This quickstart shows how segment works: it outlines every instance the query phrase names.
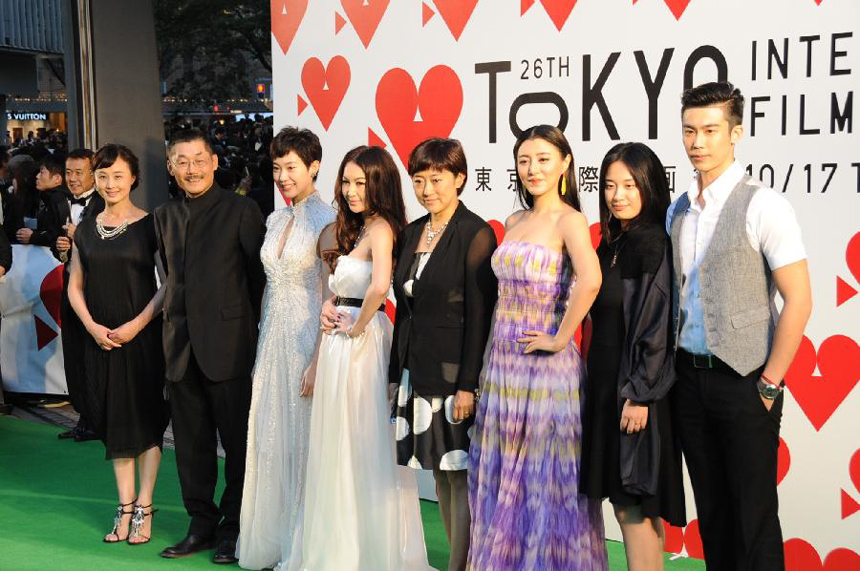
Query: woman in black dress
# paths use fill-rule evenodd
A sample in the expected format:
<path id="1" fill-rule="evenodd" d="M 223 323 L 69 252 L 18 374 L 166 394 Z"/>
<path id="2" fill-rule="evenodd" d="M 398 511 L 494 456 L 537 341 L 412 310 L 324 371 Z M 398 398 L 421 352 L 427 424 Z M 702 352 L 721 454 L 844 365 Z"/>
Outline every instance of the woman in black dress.
<path id="1" fill-rule="evenodd" d="M 162 309 L 164 288 L 156 288 L 156 240 L 152 217 L 131 203 L 130 193 L 139 183 L 138 160 L 129 149 L 120 145 L 109 144 L 100 148 L 92 160 L 97 189 L 105 201 L 104 213 L 84 220 L 75 233 L 69 285 L 69 301 L 91 337 L 85 344 L 83 357 L 86 376 L 87 402 L 94 430 L 105 444 L 107 458 L 112 460 L 119 497 L 113 530 L 103 538 L 105 542 L 114 543 L 127 540 L 131 544 L 144 544 L 150 540 L 153 491 L 160 461 L 163 436 L 168 420 L 166 404 L 163 398 L 164 374 L 160 314 Z M 140 487 L 135 495 L 135 464 L 138 470 Z"/>
<path id="2" fill-rule="evenodd" d="M 610 498 L 623 535 L 629 570 L 663 569 L 663 519 L 677 526 L 685 525 L 685 509 L 679 444 L 672 431 L 667 393 L 674 380 L 671 331 L 671 253 L 664 227 L 665 214 L 671 200 L 663 166 L 651 149 L 640 143 L 622 143 L 612 148 L 603 160 L 600 173 L 600 211 L 602 239 L 597 251 L 603 277 L 602 285 L 590 312 L 593 330 L 588 356 L 583 417 L 583 443 L 580 491 L 593 499 Z"/>
<path id="3" fill-rule="evenodd" d="M 398 464 L 433 471 L 442 519 L 451 547 L 448 571 L 465 569 L 469 546 L 470 520 L 466 471 L 478 378 L 497 294 L 497 283 L 490 265 L 491 257 L 497 245 L 495 235 L 489 224 L 468 209 L 459 199 L 467 178 L 466 158 L 460 143 L 452 139 L 428 139 L 417 146 L 409 156 L 408 167 L 417 200 L 429 213 L 406 226 L 397 241 L 393 285 L 397 306 L 388 382 L 398 386 L 395 408 Z"/>

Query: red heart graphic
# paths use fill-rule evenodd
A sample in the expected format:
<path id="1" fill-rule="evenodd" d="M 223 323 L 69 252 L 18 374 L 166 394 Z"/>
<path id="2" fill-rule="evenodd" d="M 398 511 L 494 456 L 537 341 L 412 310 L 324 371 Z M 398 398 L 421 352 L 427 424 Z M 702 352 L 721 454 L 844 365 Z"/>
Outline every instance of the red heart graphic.
<path id="1" fill-rule="evenodd" d="M 664 552 L 677 554 L 682 552 L 684 542 L 683 533 L 683 529 L 664 522 L 664 535 L 665 539 L 664 544 Z"/>
<path id="2" fill-rule="evenodd" d="M 684 12 L 691 1 L 692 0 L 663 0 L 676 18 L 678 21 Z M 636 4 L 637 0 L 633 0 L 633 4 Z"/>
<path id="3" fill-rule="evenodd" d="M 48 313 L 57 325 L 61 327 L 61 300 L 64 278 L 62 265 L 58 265 L 45 275 L 40 285 L 40 289 L 39 296 Z M 36 315 L 33 315 L 37 341 L 37 347 L 39 351 L 51 341 L 58 336 L 57 332 L 43 320 Z"/>
<path id="4" fill-rule="evenodd" d="M 497 220 L 489 220 L 488 222 L 494 232 L 497 242 L 497 244 L 501 244 L 504 238 L 505 232 L 505 228 L 503 223 Z"/>
<path id="5" fill-rule="evenodd" d="M 272 32 L 285 55 L 289 49 L 291 44 L 307 10 L 308 0 L 271 0 L 270 6 L 271 16 L 271 24 Z"/>
<path id="6" fill-rule="evenodd" d="M 849 466 L 849 472 L 851 479 L 855 486 L 858 492 L 860 492 L 860 449 L 858 449 L 853 455 L 850 461 Z"/>
<path id="7" fill-rule="evenodd" d="M 860 569 L 860 556 L 849 549 L 843 548 L 837 548 L 829 553 L 822 564 L 819 554 L 811 544 L 802 539 L 792 538 L 784 543 L 785 565 L 786 571 L 846 571 Z"/>
<path id="8" fill-rule="evenodd" d="M 376 93 L 376 111 L 382 125 L 404 166 L 408 163 L 408 155 L 417 144 L 429 137 L 448 137 L 459 118 L 463 103 L 463 91 L 459 78 L 451 68 L 443 65 L 438 65 L 427 71 L 418 89 L 409 73 L 400 68 L 394 68 L 385 73 L 379 82 Z M 416 120 L 416 111 L 420 111 L 421 120 Z"/>
<path id="9" fill-rule="evenodd" d="M 855 386 L 860 375 L 860 346 L 852 339 L 843 335 L 834 335 L 824 340 L 821 344 L 817 356 L 812 342 L 804 336 L 790 368 L 786 374 L 785 381 L 792 395 L 817 431 L 822 427 Z M 821 375 L 812 376 L 817 362 Z"/>
<path id="10" fill-rule="evenodd" d="M 560 32 L 569 17 L 577 1 L 578 0 L 540 0 L 550 18 Z"/>
<path id="11" fill-rule="evenodd" d="M 846 251 L 846 261 L 849 269 L 859 284 L 860 282 L 860 232 L 857 232 L 851 239 L 848 244 Z"/>
<path id="12" fill-rule="evenodd" d="M 704 559 L 703 547 L 699 529 L 698 519 L 695 519 L 686 526 L 684 534 L 684 542 L 688 555 L 693 558 L 700 559 Z"/>
<path id="13" fill-rule="evenodd" d="M 385 301 L 385 314 L 393 324 L 396 316 L 396 306 L 391 300 L 387 299 Z"/>
<path id="14" fill-rule="evenodd" d="M 328 129 L 342 101 L 350 83 L 351 74 L 349 64 L 343 56 L 334 56 L 325 68 L 318 58 L 313 57 L 307 60 L 302 69 L 301 80 L 307 96 L 325 130 Z"/>
<path id="15" fill-rule="evenodd" d="M 788 473 L 791 461 L 790 452 L 787 445 L 780 436 L 779 441 L 777 469 L 777 485 L 779 485 Z"/>
<path id="16" fill-rule="evenodd" d="M 352 24 L 365 48 L 367 48 L 375 33 L 383 16 L 387 9 L 390 0 L 341 0 L 341 4 L 349 20 Z"/>
<path id="17" fill-rule="evenodd" d="M 445 22 L 455 39 L 458 40 L 462 32 L 474 11 L 479 0 L 435 0 L 435 6 Z"/>
<path id="18" fill-rule="evenodd" d="M 664 0 L 666 4 L 677 20 L 680 20 L 681 17 L 691 1 L 692 0 Z"/>

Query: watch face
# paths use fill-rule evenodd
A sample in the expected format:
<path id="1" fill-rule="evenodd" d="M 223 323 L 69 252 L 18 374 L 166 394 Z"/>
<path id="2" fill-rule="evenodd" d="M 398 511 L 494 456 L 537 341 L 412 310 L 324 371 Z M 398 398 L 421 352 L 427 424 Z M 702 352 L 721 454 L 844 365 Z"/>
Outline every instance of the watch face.
<path id="1" fill-rule="evenodd" d="M 759 391 L 761 395 L 765 398 L 773 400 L 779 395 L 780 391 L 779 387 L 770 384 L 759 380 Z"/>

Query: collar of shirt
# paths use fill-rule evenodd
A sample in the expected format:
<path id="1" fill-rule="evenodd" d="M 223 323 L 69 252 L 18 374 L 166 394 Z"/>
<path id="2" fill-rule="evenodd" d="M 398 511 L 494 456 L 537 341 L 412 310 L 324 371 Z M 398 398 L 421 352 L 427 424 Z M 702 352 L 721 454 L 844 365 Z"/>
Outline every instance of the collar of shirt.
<path id="1" fill-rule="evenodd" d="M 703 190 L 707 206 L 717 206 L 719 210 L 723 204 L 744 174 L 744 170 L 736 159 L 719 177 Z M 692 209 L 701 212 L 702 208 L 698 201 L 699 192 L 699 175 L 695 173 L 687 192 L 688 198 Z"/>
<path id="2" fill-rule="evenodd" d="M 190 198 L 186 193 L 183 197 L 183 200 L 189 211 L 189 213 L 193 215 L 206 209 L 216 201 L 221 190 L 215 183 L 205 192 L 201 195 L 195 198 Z"/>
<path id="3" fill-rule="evenodd" d="M 78 198 L 83 199 L 88 199 L 96 192 L 95 188 L 91 188 L 89 191 L 82 193 L 82 195 Z"/>

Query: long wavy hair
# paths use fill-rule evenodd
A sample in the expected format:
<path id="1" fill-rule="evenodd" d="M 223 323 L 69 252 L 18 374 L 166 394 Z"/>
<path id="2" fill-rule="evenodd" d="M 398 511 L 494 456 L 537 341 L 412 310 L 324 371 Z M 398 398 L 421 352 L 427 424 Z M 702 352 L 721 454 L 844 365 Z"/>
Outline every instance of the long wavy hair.
<path id="1" fill-rule="evenodd" d="M 575 173 L 575 163 L 571 147 L 563 133 L 558 127 L 544 124 L 534 126 L 524 131 L 516 141 L 513 151 L 515 170 L 517 166 L 517 159 L 520 146 L 528 140 L 541 139 L 551 144 L 559 150 L 563 159 L 570 154 L 571 160 L 568 169 L 559 180 L 557 184 L 557 191 L 562 201 L 581 213 L 581 208 Z M 521 206 L 526 209 L 531 209 L 534 205 L 534 197 L 525 188 L 519 176 L 517 176 L 515 186 Z M 562 177 L 566 182 L 566 193 L 561 194 L 562 184 L 561 186 Z"/>
<path id="2" fill-rule="evenodd" d="M 346 153 L 339 167 L 335 187 L 335 203 L 337 210 L 335 225 L 335 233 L 336 247 L 322 252 L 323 259 L 334 272 L 338 256 L 348 254 L 354 247 L 364 222 L 363 213 L 352 212 L 342 190 L 344 171 L 347 163 L 355 163 L 365 174 L 365 200 L 368 216 L 379 216 L 388 222 L 396 239 L 407 224 L 406 211 L 402 193 L 400 174 L 390 154 L 381 147 L 359 146 Z"/>
<path id="3" fill-rule="evenodd" d="M 630 229 L 644 223 L 663 224 L 671 201 L 671 197 L 664 167 L 659 158 L 650 147 L 640 142 L 618 143 L 608 151 L 601 164 L 599 179 L 599 205 L 601 233 L 607 242 L 614 240 L 621 234 L 620 222 L 612 216 L 605 199 L 606 179 L 609 167 L 614 163 L 619 161 L 627 167 L 639 191 L 641 202 L 641 211 L 629 224 Z"/>

